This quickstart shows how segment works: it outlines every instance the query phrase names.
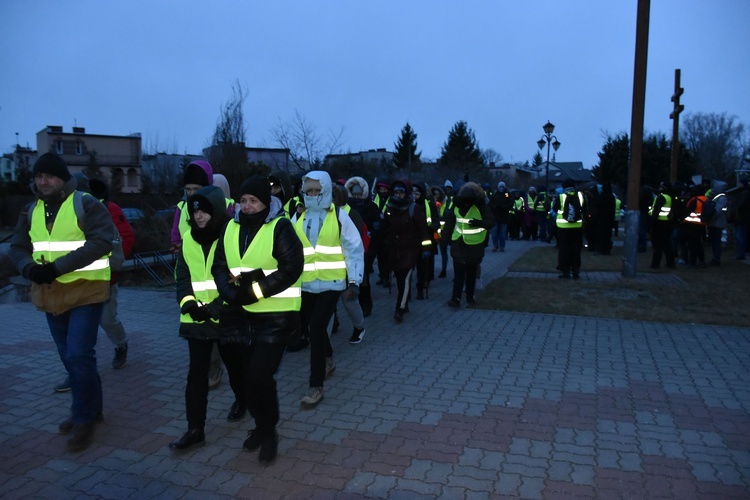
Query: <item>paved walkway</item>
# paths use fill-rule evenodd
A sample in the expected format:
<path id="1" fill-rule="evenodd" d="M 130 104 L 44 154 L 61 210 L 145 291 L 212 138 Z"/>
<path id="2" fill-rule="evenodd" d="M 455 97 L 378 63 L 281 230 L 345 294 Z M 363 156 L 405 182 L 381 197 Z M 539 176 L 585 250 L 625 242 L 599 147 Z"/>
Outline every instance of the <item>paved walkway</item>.
<path id="1" fill-rule="evenodd" d="M 0 305 L 0 498 L 203 498 L 540 498 L 750 498 L 750 328 L 684 325 L 451 308 L 445 307 L 451 279 L 437 279 L 427 301 L 414 301 L 404 323 L 396 326 L 392 318 L 395 297 L 382 288 L 374 289 L 376 308 L 368 323 L 364 343 L 354 346 L 347 343 L 351 327 L 346 317 L 333 339 L 337 369 L 327 383 L 324 401 L 315 410 L 301 410 L 298 402 L 307 389 L 308 351 L 286 355 L 278 377 L 281 400 L 280 453 L 274 465 L 262 467 L 254 454 L 240 449 L 251 420 L 229 423 L 225 418 L 233 399 L 226 380 L 210 394 L 206 446 L 179 454 L 166 446 L 186 429 L 183 396 L 188 356 L 186 343 L 177 336 L 177 308 L 172 291 L 122 290 L 120 312 L 131 337 L 129 363 L 122 371 L 109 368 L 113 347 L 103 334 L 98 348 L 105 395 L 105 421 L 96 428 L 95 444 L 81 454 L 68 453 L 56 425 L 68 416 L 70 396 L 51 391 L 64 375 L 43 316 L 27 303 Z M 488 253 L 482 268 L 485 282 L 505 274 L 509 264 L 534 242 L 510 242 L 506 253 Z"/>

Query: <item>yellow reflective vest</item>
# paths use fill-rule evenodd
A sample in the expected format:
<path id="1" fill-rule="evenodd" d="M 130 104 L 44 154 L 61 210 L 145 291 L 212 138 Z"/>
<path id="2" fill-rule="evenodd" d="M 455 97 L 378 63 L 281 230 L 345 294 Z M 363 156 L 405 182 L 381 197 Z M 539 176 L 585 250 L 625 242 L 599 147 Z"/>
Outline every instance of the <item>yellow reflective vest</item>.
<path id="1" fill-rule="evenodd" d="M 319 233 L 316 246 L 312 246 L 304 231 L 304 222 L 307 212 L 303 212 L 295 223 L 295 229 L 303 246 L 304 258 L 304 269 L 302 275 L 302 282 L 311 282 L 317 279 L 323 281 L 345 280 L 347 272 L 346 265 L 341 245 L 339 224 L 335 205 L 332 204 L 325 218 Z"/>
<path id="2" fill-rule="evenodd" d="M 559 195 L 559 201 L 560 205 L 557 212 L 556 223 L 557 228 L 562 229 L 573 229 L 582 227 L 582 213 L 578 220 L 569 222 L 565 216 L 564 212 L 566 199 L 569 194 L 564 192 Z M 584 195 L 580 192 L 576 193 L 582 208 L 584 201 Z"/>
<path id="3" fill-rule="evenodd" d="M 281 217 L 277 217 L 267 223 L 263 224 L 242 256 L 239 250 L 240 224 L 230 221 L 226 228 L 223 242 L 226 260 L 230 273 L 234 276 L 239 276 L 244 272 L 249 272 L 260 268 L 266 277 L 278 269 L 278 261 L 273 257 L 275 227 Z M 252 285 L 252 291 L 259 300 L 255 303 L 242 306 L 246 311 L 252 313 L 261 313 L 295 311 L 299 311 L 301 306 L 301 277 L 292 286 L 272 296 L 264 297 L 257 283 Z"/>
<path id="4" fill-rule="evenodd" d="M 183 234 L 183 243 L 182 247 L 183 257 L 188 267 L 190 274 L 191 285 L 193 290 L 193 295 L 185 296 L 180 302 L 181 307 L 190 300 L 194 300 L 200 304 L 208 304 L 219 296 L 218 290 L 211 271 L 214 259 L 217 241 L 212 242 L 208 257 L 206 257 L 200 244 L 195 241 L 189 231 Z M 193 320 L 189 314 L 181 314 L 180 319 L 180 323 L 196 323 L 201 324 L 206 322 L 197 322 Z M 218 323 L 218 320 L 211 318 L 212 323 Z"/>
<path id="5" fill-rule="evenodd" d="M 657 220 L 662 221 L 668 221 L 671 210 L 672 198 L 671 196 L 665 193 L 661 193 L 665 200 L 664 204 L 661 208 L 657 216 Z M 649 215 L 652 216 L 655 203 L 658 198 L 658 194 L 654 201 L 649 210 Z"/>
<path id="6" fill-rule="evenodd" d="M 482 227 L 471 226 L 468 222 L 472 219 L 482 219 L 481 213 L 476 206 L 472 206 L 467 212 L 465 216 L 460 215 L 458 207 L 454 208 L 454 213 L 456 218 L 456 222 L 452 236 L 453 241 L 461 239 L 468 245 L 476 245 L 484 243 L 486 235 L 486 229 Z"/>
<path id="7" fill-rule="evenodd" d="M 38 200 L 32 212 L 31 223 L 29 234 L 32 245 L 32 257 L 36 263 L 51 262 L 83 246 L 86 241 L 85 235 L 78 225 L 78 220 L 74 206 L 74 199 L 75 193 L 71 193 L 63 202 L 56 217 L 51 231 L 47 230 L 44 204 L 43 200 Z M 111 276 L 108 255 L 104 255 L 87 266 L 57 277 L 57 282 L 68 283 L 81 279 L 93 281 L 110 281 Z"/>
<path id="8" fill-rule="evenodd" d="M 187 208 L 187 200 L 181 200 L 177 205 L 177 209 L 180 213 L 179 221 L 178 226 L 178 230 L 181 236 L 190 230 L 189 219 L 189 214 Z M 225 198 L 226 208 L 228 208 L 235 203 L 233 199 Z"/>

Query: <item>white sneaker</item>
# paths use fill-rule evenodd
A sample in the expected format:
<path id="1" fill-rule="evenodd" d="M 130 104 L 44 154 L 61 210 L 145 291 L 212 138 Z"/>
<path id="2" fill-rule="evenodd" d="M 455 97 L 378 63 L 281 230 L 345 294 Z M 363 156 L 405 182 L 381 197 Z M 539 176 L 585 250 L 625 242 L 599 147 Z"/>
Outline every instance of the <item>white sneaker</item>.
<path id="1" fill-rule="evenodd" d="M 306 395 L 301 400 L 301 406 L 311 407 L 317 405 L 323 398 L 323 387 L 311 387 Z"/>
<path id="2" fill-rule="evenodd" d="M 360 329 L 354 328 L 353 332 L 349 340 L 350 345 L 351 344 L 357 344 L 361 342 L 365 334 L 365 330 L 364 328 Z"/>

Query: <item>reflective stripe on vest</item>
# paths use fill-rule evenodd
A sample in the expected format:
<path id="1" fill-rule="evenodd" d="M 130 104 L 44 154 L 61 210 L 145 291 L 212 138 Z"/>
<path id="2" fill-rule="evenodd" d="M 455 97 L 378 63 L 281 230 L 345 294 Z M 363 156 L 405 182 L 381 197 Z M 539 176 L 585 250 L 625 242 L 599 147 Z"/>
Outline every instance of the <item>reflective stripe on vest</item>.
<path id="1" fill-rule="evenodd" d="M 621 201 L 619 198 L 615 197 L 615 220 L 617 221 L 621 220 Z"/>
<path id="2" fill-rule="evenodd" d="M 665 193 L 661 193 L 665 200 L 664 204 L 661 208 L 657 217 L 657 220 L 662 221 L 668 221 L 671 210 L 671 206 L 672 198 Z M 649 210 L 649 215 L 652 216 L 653 214 L 653 207 L 654 209 L 656 199 L 658 199 L 658 195 L 654 200 L 654 201 Z"/>
<path id="3" fill-rule="evenodd" d="M 86 241 L 84 233 L 79 227 L 73 201 L 75 196 L 71 194 L 63 202 L 56 217 L 51 232 L 47 230 L 44 204 L 43 200 L 38 200 L 33 210 L 29 234 L 32 245 L 32 257 L 35 262 L 53 262 L 57 259 L 83 246 Z M 96 281 L 110 281 L 109 255 L 103 255 L 98 259 L 86 266 L 60 276 L 56 280 L 62 283 L 69 283 L 81 279 Z"/>
<path id="4" fill-rule="evenodd" d="M 425 199 L 424 201 L 427 225 L 430 226 L 432 221 L 430 205 L 429 204 L 429 200 Z"/>
<path id="5" fill-rule="evenodd" d="M 567 193 L 561 193 L 559 196 L 560 207 L 557 213 L 556 223 L 556 227 L 562 229 L 567 229 L 582 228 L 582 214 L 581 218 L 573 222 L 568 222 L 564 216 L 564 212 L 565 202 L 567 197 Z M 577 191 L 577 196 L 582 207 L 584 200 L 583 194 Z"/>
<path id="6" fill-rule="evenodd" d="M 267 223 L 263 224 L 242 256 L 239 253 L 240 224 L 230 220 L 226 228 L 224 239 L 224 248 L 227 265 L 233 276 L 240 276 L 241 273 L 261 269 L 266 277 L 278 270 L 278 262 L 273 256 L 275 227 L 281 217 L 277 217 Z M 301 304 L 301 279 L 298 279 L 292 286 L 270 297 L 260 298 L 257 303 L 241 306 L 247 311 L 253 313 L 299 311 Z M 258 293 L 254 286 L 254 293 Z"/>
<path id="7" fill-rule="evenodd" d="M 183 235 L 183 243 L 182 247 L 183 257 L 189 269 L 191 284 L 193 290 L 193 294 L 192 298 L 200 305 L 208 304 L 219 296 L 216 284 L 212 275 L 211 270 L 214 261 L 215 251 L 217 245 L 217 241 L 213 241 L 207 258 L 205 255 L 202 246 L 193 239 L 190 230 Z M 189 314 L 181 314 L 180 319 L 180 323 L 194 323 L 201 324 L 205 321 L 195 322 Z M 218 320 L 211 318 L 212 323 L 218 323 Z M 188 297 L 184 297 L 183 302 L 187 302 Z"/>
<path id="8" fill-rule="evenodd" d="M 486 234 L 486 229 L 482 227 L 477 227 L 469 225 L 469 221 L 473 219 L 482 219 L 481 213 L 477 207 L 472 205 L 465 216 L 460 216 L 458 206 L 453 210 L 456 218 L 456 222 L 451 239 L 455 241 L 461 238 L 468 245 L 478 245 L 484 242 Z"/>
<path id="9" fill-rule="evenodd" d="M 701 216 L 704 204 L 707 199 L 703 196 L 697 196 L 694 211 L 685 217 L 684 221 L 689 223 L 696 224 L 704 224 L 701 220 Z"/>
<path id="10" fill-rule="evenodd" d="M 340 234 L 335 206 L 331 204 L 331 208 L 327 213 L 319 233 L 316 246 L 313 248 L 304 231 L 304 223 L 306 212 L 302 213 L 295 224 L 295 229 L 302 244 L 305 260 L 302 282 L 311 282 L 317 279 L 324 281 L 344 280 L 346 276 L 346 265 L 340 242 Z"/>

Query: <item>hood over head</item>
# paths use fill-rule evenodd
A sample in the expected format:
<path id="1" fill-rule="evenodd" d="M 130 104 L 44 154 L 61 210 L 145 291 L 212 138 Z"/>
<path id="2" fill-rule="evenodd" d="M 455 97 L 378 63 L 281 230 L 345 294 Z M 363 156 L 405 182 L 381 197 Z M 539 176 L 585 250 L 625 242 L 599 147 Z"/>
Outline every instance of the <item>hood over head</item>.
<path id="1" fill-rule="evenodd" d="M 456 204 L 460 206 L 467 206 L 474 205 L 481 206 L 485 204 L 486 200 L 486 194 L 483 189 L 479 184 L 470 181 L 463 184 L 459 190 L 456 199 Z"/>
<path id="2" fill-rule="evenodd" d="M 354 176 L 346 181 L 345 186 L 350 195 L 355 194 L 355 189 L 358 188 L 362 190 L 362 198 L 368 198 L 370 193 L 369 190 L 369 186 L 367 182 L 364 178 L 358 176 Z"/>
<path id="3" fill-rule="evenodd" d="M 91 193 L 90 185 L 88 177 L 86 176 L 84 172 L 77 172 L 71 175 L 77 179 L 78 183 L 77 190 L 87 193 Z"/>
<path id="4" fill-rule="evenodd" d="M 192 162 L 185 167 L 183 185 L 188 184 L 197 184 L 203 186 L 213 185 L 213 171 L 211 166 L 206 160 L 198 160 Z"/>
<path id="5" fill-rule="evenodd" d="M 219 187 L 222 191 L 227 199 L 231 198 L 231 192 L 227 178 L 222 174 L 213 174 L 213 180 L 212 185 Z"/>
<path id="6" fill-rule="evenodd" d="M 304 191 L 305 181 L 309 179 L 316 180 L 321 184 L 321 193 L 317 196 L 309 196 L 303 193 L 304 197 L 304 203 L 307 210 L 328 210 L 332 203 L 332 182 L 329 174 L 324 171 L 310 171 L 302 177 L 302 185 Z"/>
<path id="7" fill-rule="evenodd" d="M 718 180 L 714 180 L 712 183 L 711 190 L 714 195 L 716 195 L 720 193 L 725 193 L 728 186 L 728 183 L 724 181 Z"/>
<path id="8" fill-rule="evenodd" d="M 503 181 L 497 183 L 497 190 L 502 192 L 506 192 L 507 190 L 507 188 L 505 182 L 501 182 Z"/>

